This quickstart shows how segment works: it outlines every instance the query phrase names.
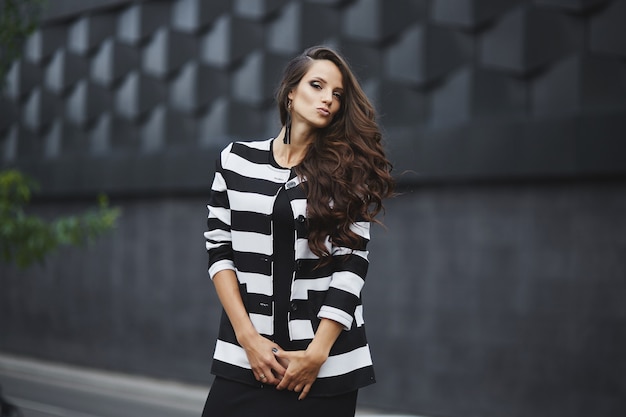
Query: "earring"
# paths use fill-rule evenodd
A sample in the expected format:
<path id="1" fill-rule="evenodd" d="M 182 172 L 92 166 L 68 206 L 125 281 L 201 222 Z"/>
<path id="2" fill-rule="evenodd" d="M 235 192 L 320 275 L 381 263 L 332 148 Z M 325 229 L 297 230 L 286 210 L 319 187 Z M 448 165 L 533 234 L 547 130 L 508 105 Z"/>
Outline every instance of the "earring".
<path id="1" fill-rule="evenodd" d="M 291 100 L 289 100 L 287 104 L 287 114 L 285 126 L 285 133 L 284 138 L 283 140 L 284 144 L 290 144 L 290 140 L 291 122 L 291 113 L 290 115 L 291 109 Z"/>

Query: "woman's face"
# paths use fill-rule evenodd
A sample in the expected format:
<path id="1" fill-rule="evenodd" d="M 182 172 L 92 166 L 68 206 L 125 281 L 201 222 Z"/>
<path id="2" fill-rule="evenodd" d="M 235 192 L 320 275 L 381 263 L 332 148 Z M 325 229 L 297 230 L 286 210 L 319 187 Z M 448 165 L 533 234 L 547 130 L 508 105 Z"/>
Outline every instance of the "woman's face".
<path id="1" fill-rule="evenodd" d="M 292 100 L 291 109 L 292 124 L 299 122 L 308 124 L 311 128 L 322 128 L 328 126 L 340 108 L 343 92 L 342 74 L 339 69 L 331 60 L 314 60 L 309 69 L 302 78 L 296 88 L 289 93 L 288 97 Z"/>

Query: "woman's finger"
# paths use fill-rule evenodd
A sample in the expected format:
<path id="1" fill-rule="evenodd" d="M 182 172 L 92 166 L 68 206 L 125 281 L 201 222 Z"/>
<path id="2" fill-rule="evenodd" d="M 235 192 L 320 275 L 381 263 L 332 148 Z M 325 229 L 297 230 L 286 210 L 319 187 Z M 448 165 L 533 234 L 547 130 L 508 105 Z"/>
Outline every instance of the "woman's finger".
<path id="1" fill-rule="evenodd" d="M 298 400 L 302 400 L 307 397 L 308 394 L 311 388 L 311 384 L 307 384 L 303 389 L 298 398 Z"/>

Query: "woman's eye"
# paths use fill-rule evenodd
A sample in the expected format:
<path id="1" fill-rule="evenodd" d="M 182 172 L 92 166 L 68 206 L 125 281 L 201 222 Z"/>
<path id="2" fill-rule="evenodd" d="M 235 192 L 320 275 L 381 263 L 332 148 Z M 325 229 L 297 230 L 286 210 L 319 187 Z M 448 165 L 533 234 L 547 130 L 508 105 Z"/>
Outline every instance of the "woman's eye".
<path id="1" fill-rule="evenodd" d="M 310 83 L 312 87 L 319 89 L 321 89 L 321 84 L 318 82 L 312 82 Z"/>
<path id="2" fill-rule="evenodd" d="M 336 92 L 335 91 L 334 96 L 340 100 L 342 99 L 342 94 L 338 92 Z"/>

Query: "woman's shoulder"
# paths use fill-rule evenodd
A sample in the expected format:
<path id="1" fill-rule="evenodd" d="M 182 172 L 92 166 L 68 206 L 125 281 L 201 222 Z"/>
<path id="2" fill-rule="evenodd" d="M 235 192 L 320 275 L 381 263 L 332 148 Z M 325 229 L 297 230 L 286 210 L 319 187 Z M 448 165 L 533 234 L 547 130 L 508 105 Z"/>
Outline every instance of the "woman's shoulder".
<path id="1" fill-rule="evenodd" d="M 268 162 L 267 154 L 271 149 L 271 143 L 274 138 L 269 138 L 271 139 L 247 141 L 237 141 L 229 143 L 222 151 L 222 161 L 225 165 L 227 160 L 229 160 L 231 155 L 235 155 L 248 161 L 259 163 L 263 162 L 264 163 Z"/>
<path id="2" fill-rule="evenodd" d="M 240 145 L 255 149 L 262 150 L 269 150 L 271 146 L 271 143 L 274 138 L 270 138 L 268 139 L 258 140 L 242 141 L 238 141 L 233 143 L 236 144 L 240 144 Z"/>
<path id="3" fill-rule="evenodd" d="M 225 149 L 229 150 L 231 152 L 237 149 L 249 149 L 261 151 L 269 151 L 271 148 L 271 144 L 273 137 L 268 139 L 260 140 L 250 140 L 236 141 L 229 143 Z"/>

